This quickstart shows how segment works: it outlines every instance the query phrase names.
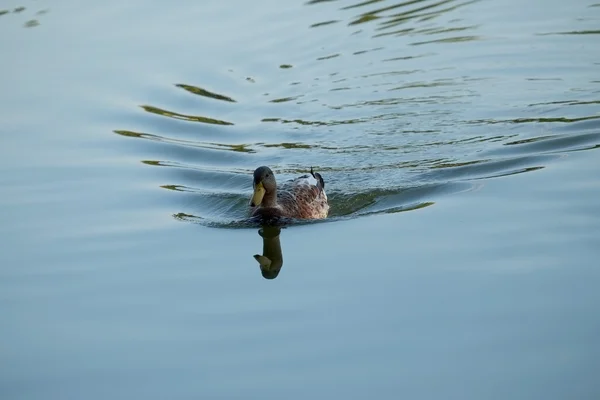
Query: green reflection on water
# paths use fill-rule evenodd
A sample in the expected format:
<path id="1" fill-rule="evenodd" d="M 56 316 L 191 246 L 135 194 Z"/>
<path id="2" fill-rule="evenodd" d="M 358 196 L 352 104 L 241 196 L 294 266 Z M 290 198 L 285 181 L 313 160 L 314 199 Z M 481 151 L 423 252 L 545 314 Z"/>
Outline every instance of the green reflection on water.
<path id="1" fill-rule="evenodd" d="M 231 97 L 215 93 L 202 88 L 190 85 L 184 84 L 175 84 L 175 86 L 183 89 L 191 93 L 202 96 L 224 101 L 231 102 L 235 103 L 236 101 Z"/>
<path id="2" fill-rule="evenodd" d="M 303 96 L 301 94 L 300 96 L 296 96 L 280 98 L 271 100 L 268 102 L 275 103 L 282 103 L 291 101 L 296 100 L 301 97 Z"/>
<path id="3" fill-rule="evenodd" d="M 141 108 L 148 112 L 155 114 L 177 119 L 196 122 L 219 125 L 234 125 L 234 123 L 222 120 L 201 116 L 196 116 L 183 114 L 161 109 L 157 107 L 146 105 L 142 105 Z"/>
<path id="4" fill-rule="evenodd" d="M 340 54 L 338 53 L 334 54 L 332 54 L 330 55 L 317 58 L 317 60 L 325 60 L 335 58 L 340 56 Z"/>
<path id="5" fill-rule="evenodd" d="M 39 21 L 35 19 L 27 21 L 24 25 L 24 27 L 29 28 L 35 27 L 40 25 Z"/>
<path id="6" fill-rule="evenodd" d="M 309 26 L 312 28 L 319 27 L 328 25 L 333 24 L 341 21 L 337 20 L 328 20 L 330 21 L 326 21 L 318 23 L 316 23 Z"/>
<path id="7" fill-rule="evenodd" d="M 265 144 L 264 147 L 269 148 L 277 148 L 296 149 L 309 149 L 313 147 L 313 146 L 307 144 L 301 143 L 280 143 L 278 144 Z"/>
<path id="8" fill-rule="evenodd" d="M 478 40 L 481 38 L 478 36 L 456 36 L 458 37 L 445 38 L 427 41 L 424 41 L 411 43 L 413 46 L 429 44 L 436 43 L 454 43 L 472 41 Z"/>
<path id="9" fill-rule="evenodd" d="M 495 120 L 493 119 L 469 121 L 465 123 L 472 124 L 511 124 L 534 123 L 553 123 L 557 122 L 562 123 L 571 123 L 589 120 L 593 120 L 600 119 L 600 115 L 595 116 L 589 116 L 577 118 L 555 117 L 557 118 L 522 118 L 502 120 Z"/>
<path id="10" fill-rule="evenodd" d="M 114 130 L 113 132 L 122 136 L 140 138 L 158 141 L 192 147 L 202 148 L 214 150 L 225 150 L 237 152 L 252 153 L 256 151 L 247 147 L 250 145 L 244 144 L 228 144 L 208 142 L 202 142 L 168 138 L 152 134 L 125 130 Z"/>
<path id="11" fill-rule="evenodd" d="M 377 20 L 381 20 L 379 30 L 386 30 L 413 19 L 428 20 L 449 12 L 463 6 L 475 2 L 473 1 L 468 1 L 444 8 L 439 7 L 456 2 L 456 0 L 446 0 L 435 2 L 431 2 L 427 0 L 411 0 L 376 9 L 363 13 L 348 24 L 353 25 L 361 24 Z M 344 7 L 344 9 L 359 8 L 377 3 L 380 1 L 366 1 L 350 6 Z M 384 14 L 389 11 L 400 9 L 400 8 L 408 8 L 407 10 L 389 15 Z M 416 6 L 418 7 L 409 8 L 411 6 Z"/>
<path id="12" fill-rule="evenodd" d="M 359 18 L 351 22 L 350 25 L 355 25 L 360 24 L 374 20 L 379 18 L 379 17 L 373 14 L 364 14 Z"/>
<path id="13" fill-rule="evenodd" d="M 372 121 L 380 119 L 391 118 L 394 116 L 398 116 L 399 114 L 390 113 L 392 114 L 384 114 L 378 115 L 371 117 L 359 118 L 343 120 L 321 121 L 312 121 L 300 119 L 271 118 L 263 118 L 260 122 L 279 122 L 285 124 L 296 124 L 310 126 L 331 126 L 361 123 L 367 121 Z"/>
<path id="14" fill-rule="evenodd" d="M 562 32 L 548 33 L 540 34 L 540 36 L 549 35 L 587 35 L 600 34 L 600 30 L 584 30 L 580 31 L 572 31 Z"/>

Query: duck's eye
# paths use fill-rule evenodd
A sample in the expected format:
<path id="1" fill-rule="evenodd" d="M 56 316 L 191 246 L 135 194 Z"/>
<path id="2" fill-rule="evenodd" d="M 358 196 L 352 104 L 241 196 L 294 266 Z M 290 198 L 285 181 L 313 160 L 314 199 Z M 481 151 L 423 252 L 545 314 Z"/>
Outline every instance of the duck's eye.
<path id="1" fill-rule="evenodd" d="M 268 173 L 264 176 L 267 178 L 271 175 Z"/>

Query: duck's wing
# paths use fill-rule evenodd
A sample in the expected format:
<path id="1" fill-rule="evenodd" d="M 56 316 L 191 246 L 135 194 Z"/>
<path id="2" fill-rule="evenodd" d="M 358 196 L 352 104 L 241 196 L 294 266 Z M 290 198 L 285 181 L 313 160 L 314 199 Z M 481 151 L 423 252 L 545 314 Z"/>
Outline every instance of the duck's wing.
<path id="1" fill-rule="evenodd" d="M 321 175 L 313 172 L 311 167 L 311 175 L 304 175 L 284 183 L 278 193 L 278 203 L 289 217 L 298 218 L 326 218 L 329 207 L 327 201 L 327 196 L 324 189 L 325 184 Z"/>
<path id="2" fill-rule="evenodd" d="M 314 173 L 311 167 L 311 174 L 304 175 L 291 180 L 286 181 L 281 187 L 282 191 L 291 192 L 295 195 L 298 201 L 302 201 L 306 203 L 310 203 L 319 198 L 323 198 L 327 199 L 327 197 L 324 189 L 325 185 L 323 178 L 319 173 Z"/>

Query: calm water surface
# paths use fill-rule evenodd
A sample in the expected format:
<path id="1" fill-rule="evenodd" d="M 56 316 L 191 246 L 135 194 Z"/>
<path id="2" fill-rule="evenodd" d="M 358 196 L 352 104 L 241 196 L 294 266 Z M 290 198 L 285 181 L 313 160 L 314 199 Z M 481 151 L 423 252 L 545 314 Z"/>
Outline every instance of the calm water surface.
<path id="1" fill-rule="evenodd" d="M 599 399 L 600 327 L 599 309 L 600 181 L 600 3 L 594 0 L 558 1 L 348 1 L 180 1 L 162 4 L 139 1 L 92 3 L 40 0 L 0 5 L 0 75 L 0 314 L 0 397 L 8 399 L 131 398 L 304 398 Z M 332 209 L 328 222 L 261 229 L 242 225 L 251 186 L 250 173 L 259 165 L 270 165 L 281 181 L 314 168 L 324 175 Z M 271 266 L 261 269 L 254 256 L 269 257 Z"/>

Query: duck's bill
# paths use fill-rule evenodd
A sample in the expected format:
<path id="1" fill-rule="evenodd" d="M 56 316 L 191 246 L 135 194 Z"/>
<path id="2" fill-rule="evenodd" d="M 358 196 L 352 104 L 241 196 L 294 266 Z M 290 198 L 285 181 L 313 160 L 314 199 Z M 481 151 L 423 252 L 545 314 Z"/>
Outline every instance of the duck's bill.
<path id="1" fill-rule="evenodd" d="M 259 264 L 260 264 L 261 268 L 269 268 L 271 264 L 271 260 L 265 256 L 256 254 L 256 255 L 253 256 Z"/>
<path id="2" fill-rule="evenodd" d="M 263 199 L 265 192 L 264 185 L 263 187 L 262 181 L 254 186 L 254 191 L 250 204 L 250 206 L 254 207 L 260 205 Z"/>

